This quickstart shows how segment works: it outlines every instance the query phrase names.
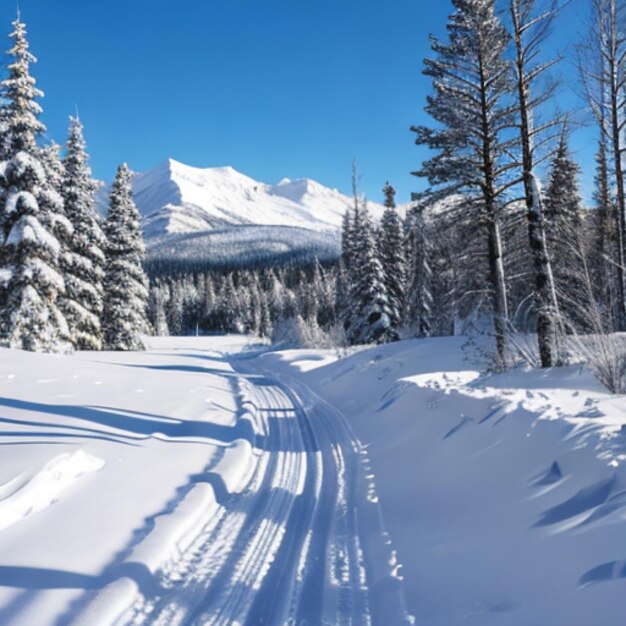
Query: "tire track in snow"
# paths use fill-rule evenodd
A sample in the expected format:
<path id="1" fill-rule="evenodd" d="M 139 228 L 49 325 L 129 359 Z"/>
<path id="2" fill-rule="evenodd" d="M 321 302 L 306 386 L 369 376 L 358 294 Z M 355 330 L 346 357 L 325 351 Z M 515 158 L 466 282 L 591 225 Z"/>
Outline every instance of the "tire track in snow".
<path id="1" fill-rule="evenodd" d="M 282 383 L 250 374 L 247 386 L 251 403 L 267 425 L 267 436 L 259 438 L 261 456 L 246 492 L 223 503 L 186 552 L 160 572 L 158 596 L 139 599 L 117 624 L 164 626 L 224 626 L 234 624 L 315 624 L 354 625 L 408 623 L 399 581 L 391 573 L 393 555 L 383 528 L 372 485 L 365 478 L 363 450 L 343 417 L 297 381 Z"/>

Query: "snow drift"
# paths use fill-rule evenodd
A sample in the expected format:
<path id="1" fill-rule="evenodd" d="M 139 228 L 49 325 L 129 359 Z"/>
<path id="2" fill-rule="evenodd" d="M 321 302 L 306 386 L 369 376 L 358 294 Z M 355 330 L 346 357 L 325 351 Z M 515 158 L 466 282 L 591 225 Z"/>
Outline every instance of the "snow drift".
<path id="1" fill-rule="evenodd" d="M 545 371 L 519 370 L 495 376 L 483 376 L 474 364 L 474 355 L 463 350 L 464 338 L 443 338 L 404 342 L 364 351 L 338 361 L 336 353 L 304 350 L 264 355 L 266 366 L 305 383 L 343 412 L 368 451 L 385 521 L 401 561 L 408 608 L 418 623 L 433 626 L 473 625 L 616 626 L 623 624 L 623 600 L 626 581 L 626 414 L 623 397 L 610 396 L 584 368 L 574 367 Z"/>

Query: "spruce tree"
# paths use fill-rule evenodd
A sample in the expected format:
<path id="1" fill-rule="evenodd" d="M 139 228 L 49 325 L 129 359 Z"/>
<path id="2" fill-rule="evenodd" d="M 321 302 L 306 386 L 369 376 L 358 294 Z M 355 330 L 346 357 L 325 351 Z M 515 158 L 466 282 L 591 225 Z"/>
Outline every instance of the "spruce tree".
<path id="1" fill-rule="evenodd" d="M 351 285 L 349 303 L 352 313 L 346 330 L 349 342 L 353 344 L 364 344 L 382 341 L 389 331 L 390 321 L 388 310 L 388 301 L 384 281 L 383 268 L 376 251 L 374 229 L 369 218 L 367 209 L 365 206 L 359 214 L 359 220 L 355 225 L 355 258 L 351 272 Z"/>
<path id="2" fill-rule="evenodd" d="M 126 164 L 122 164 L 118 169 L 111 189 L 108 216 L 105 224 L 106 246 L 104 289 L 104 307 L 102 324 L 106 349 L 124 351 L 145 349 L 142 335 L 147 329 L 146 309 L 148 292 L 147 280 L 142 267 L 145 251 L 138 210 L 132 198 L 131 183 L 132 175 Z"/>
<path id="3" fill-rule="evenodd" d="M 618 258 L 616 247 L 618 239 L 616 235 L 618 226 L 615 219 L 615 199 L 610 186 L 610 175 L 608 163 L 607 142 L 604 133 L 600 133 L 596 158 L 596 171 L 594 179 L 594 189 L 593 198 L 596 218 L 595 239 L 594 244 L 591 248 L 592 256 L 591 265 L 597 303 L 602 303 L 607 311 L 610 322 L 609 326 L 616 330 L 619 317 L 619 311 L 618 300 L 620 291 L 617 286 L 619 277 L 615 267 L 614 259 Z"/>
<path id="4" fill-rule="evenodd" d="M 61 192 L 64 200 L 65 212 L 73 227 L 73 232 L 68 244 L 74 259 L 66 272 L 66 285 L 68 305 L 66 315 L 75 347 L 81 350 L 100 350 L 102 346 L 101 320 L 103 308 L 103 282 L 105 258 L 104 249 L 106 244 L 100 218 L 96 209 L 97 183 L 93 180 L 86 150 L 86 145 L 83 134 L 83 126 L 77 117 L 70 117 L 70 124 L 65 156 L 63 160 L 63 173 Z"/>
<path id="5" fill-rule="evenodd" d="M 34 351 L 60 351 L 66 349 L 67 325 L 57 301 L 65 286 L 59 265 L 62 248 L 55 231 L 56 217 L 53 213 L 63 211 L 51 186 L 37 141 L 46 128 L 39 119 L 41 108 L 36 100 L 44 95 L 36 86 L 36 81 L 30 74 L 30 65 L 37 60 L 30 52 L 24 23 L 18 18 L 13 23 L 14 29 L 10 36 L 15 44 L 9 51 L 8 75 L 0 84 L 1 94 L 4 100 L 2 111 L 3 129 L 2 149 L 5 159 L 1 167 L 4 191 L 2 195 L 2 226 L 5 237 L 0 254 L 0 274 L 4 288 L 0 300 L 2 311 L 2 334 L 9 346 Z"/>
<path id="6" fill-rule="evenodd" d="M 402 321 L 405 296 L 405 265 L 402 224 L 396 209 L 395 197 L 396 193 L 395 189 L 387 182 L 383 190 L 385 197 L 385 210 L 381 221 L 379 243 L 379 257 L 383 268 L 384 284 L 388 302 L 387 310 L 390 320 L 388 332 L 388 338 L 393 341 L 399 338 L 398 332 Z"/>
<path id="7" fill-rule="evenodd" d="M 73 233 L 73 228 L 67 216 L 61 191 L 61 187 L 64 171 L 60 156 L 60 146 L 55 142 L 40 148 L 40 158 L 46 177 L 47 183 L 45 187 L 40 190 L 40 202 L 42 218 L 47 229 L 59 242 L 58 268 L 63 277 L 64 283 L 64 289 L 59 291 L 57 299 L 56 325 L 60 351 L 70 351 L 74 345 L 71 328 L 69 322 L 69 315 L 71 311 L 71 300 L 68 293 L 68 280 L 70 269 L 76 260 L 70 246 L 70 240 Z"/>
<path id="8" fill-rule="evenodd" d="M 507 191 L 510 187 L 511 152 L 517 141 L 509 136 L 515 110 L 510 101 L 512 90 L 510 64 L 505 57 L 510 38 L 497 17 L 494 0 L 452 0 L 455 10 L 449 18 L 447 43 L 431 36 L 431 47 L 436 56 L 425 60 L 425 74 L 432 77 L 434 94 L 428 98 L 426 110 L 437 123 L 431 127 L 414 127 L 417 143 L 426 146 L 435 152 L 415 175 L 428 178 L 430 185 L 427 195 L 431 201 L 461 193 L 465 195 L 464 210 L 474 212 L 476 228 L 483 232 L 484 252 L 488 262 L 493 322 L 496 338 L 496 356 L 499 367 L 505 365 L 505 336 L 508 319 L 508 310 L 501 233 L 502 212 Z"/>
<path id="9" fill-rule="evenodd" d="M 423 212 L 425 208 L 416 206 L 412 209 L 407 217 L 407 242 L 408 256 L 407 281 L 406 313 L 405 323 L 412 331 L 416 337 L 427 337 L 433 335 L 433 319 L 432 271 L 430 264 L 430 249 Z"/>
<path id="10" fill-rule="evenodd" d="M 555 285 L 560 311 L 570 325 L 579 322 L 579 309 L 584 291 L 581 281 L 585 270 L 584 266 L 585 244 L 583 233 L 583 216 L 582 201 L 578 181 L 580 169 L 577 163 L 573 160 L 569 151 L 566 128 L 564 127 L 559 145 L 553 161 L 545 196 L 545 214 L 548 245 L 552 255 L 552 267 Z"/>
<path id="11" fill-rule="evenodd" d="M 354 255 L 354 245 L 353 240 L 354 236 L 353 231 L 353 210 L 349 207 L 344 214 L 342 222 L 341 241 L 341 258 L 345 267 L 349 267 Z"/>

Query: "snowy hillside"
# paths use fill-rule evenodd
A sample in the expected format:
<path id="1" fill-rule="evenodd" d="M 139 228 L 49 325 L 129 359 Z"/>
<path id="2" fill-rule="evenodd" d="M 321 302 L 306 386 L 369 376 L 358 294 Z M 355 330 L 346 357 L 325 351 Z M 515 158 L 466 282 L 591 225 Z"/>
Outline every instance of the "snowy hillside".
<path id="1" fill-rule="evenodd" d="M 197 233 L 175 234 L 150 241 L 147 251 L 148 268 L 162 267 L 172 269 L 180 262 L 186 266 L 199 265 L 204 269 L 229 268 L 243 268 L 259 266 L 303 265 L 312 264 L 316 258 L 321 262 L 336 260 L 340 255 L 340 241 L 338 233 L 325 231 L 321 232 L 301 228 L 285 226 L 233 226 L 226 228 Z"/>
<path id="2" fill-rule="evenodd" d="M 199 232 L 231 225 L 254 224 L 292 226 L 318 231 L 339 229 L 346 209 L 354 201 L 337 190 L 328 188 L 310 179 L 294 180 L 284 179 L 274 185 L 259 182 L 229 167 L 200 169 L 185 165 L 169 158 L 166 162 L 149 171 L 136 176 L 133 186 L 135 200 L 143 217 L 144 232 L 147 239 L 157 238 L 167 234 Z M 371 202 L 369 206 L 374 218 L 381 218 L 383 207 Z"/>
<path id="3" fill-rule="evenodd" d="M 621 626 L 624 622 L 624 588 L 626 576 L 626 415 L 623 397 L 609 395 L 583 367 L 508 372 L 492 376 L 480 375 L 471 352 L 463 349 L 464 338 L 441 338 L 398 343 L 361 352 L 341 361 L 333 351 L 303 350 L 264 355 L 265 367 L 286 384 L 292 379 L 314 391 L 345 415 L 358 438 L 367 448 L 384 518 L 401 563 L 408 609 L 420 624 L 431 626 Z"/>

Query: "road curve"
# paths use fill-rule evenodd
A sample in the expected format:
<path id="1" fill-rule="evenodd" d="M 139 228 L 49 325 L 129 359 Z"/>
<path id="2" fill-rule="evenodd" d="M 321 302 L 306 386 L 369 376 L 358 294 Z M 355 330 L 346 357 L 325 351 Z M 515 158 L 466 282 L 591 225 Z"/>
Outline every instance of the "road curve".
<path id="1" fill-rule="evenodd" d="M 255 418 L 257 465 L 245 491 L 222 502 L 187 550 L 160 573 L 155 597 L 138 597 L 117 624 L 164 626 L 224 626 L 237 624 L 264 625 L 392 625 L 413 623 L 407 615 L 395 556 L 384 527 L 370 472 L 366 451 L 357 440 L 343 416 L 297 380 L 277 379 L 272 373 L 258 370 L 258 360 L 234 359 L 231 363 L 245 392 L 246 412 Z"/>

